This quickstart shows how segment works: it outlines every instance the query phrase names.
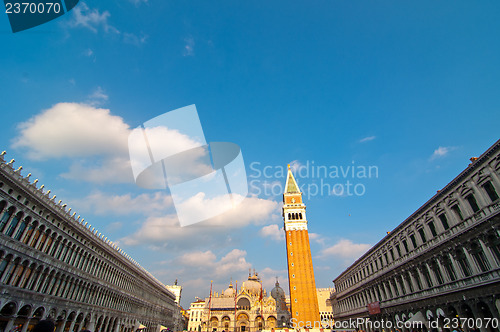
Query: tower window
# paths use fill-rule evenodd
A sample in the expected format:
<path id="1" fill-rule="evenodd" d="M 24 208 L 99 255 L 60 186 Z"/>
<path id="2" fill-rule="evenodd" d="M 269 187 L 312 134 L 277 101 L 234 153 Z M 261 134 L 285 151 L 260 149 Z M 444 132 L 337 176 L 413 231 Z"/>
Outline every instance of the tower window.
<path id="1" fill-rule="evenodd" d="M 293 252 L 290 252 L 290 256 L 293 256 Z"/>
<path id="2" fill-rule="evenodd" d="M 292 274 L 292 278 L 295 278 L 295 274 Z"/>
<path id="3" fill-rule="evenodd" d="M 294 300 L 296 304 L 298 302 L 296 298 Z"/>
<path id="4" fill-rule="evenodd" d="M 291 217 L 291 214 L 289 212 L 288 214 L 288 218 L 290 221 Z"/>
<path id="5" fill-rule="evenodd" d="M 302 213 L 299 213 L 299 219 L 302 220 L 303 218 L 302 217 Z M 497 198 L 498 198 L 498 197 L 497 196 Z"/>
<path id="6" fill-rule="evenodd" d="M 293 289 L 296 290 L 296 286 L 293 286 Z"/>
<path id="7" fill-rule="evenodd" d="M 483 186 L 483 187 L 487 193 L 492 202 L 496 201 L 499 197 L 494 187 L 490 181 L 487 181 Z"/>

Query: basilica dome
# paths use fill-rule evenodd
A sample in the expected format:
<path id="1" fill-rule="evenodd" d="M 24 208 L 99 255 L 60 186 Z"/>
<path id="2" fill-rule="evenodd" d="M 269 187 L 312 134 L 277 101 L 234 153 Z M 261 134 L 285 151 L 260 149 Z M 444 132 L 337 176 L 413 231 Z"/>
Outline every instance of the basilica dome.
<path id="1" fill-rule="evenodd" d="M 234 287 L 233 289 L 232 281 L 229 285 L 229 286 L 224 292 L 224 296 L 227 297 L 234 297 L 236 292 L 235 291 Z"/>
<path id="2" fill-rule="evenodd" d="M 262 290 L 262 286 L 260 282 L 260 280 L 257 274 L 255 272 L 253 276 L 249 276 L 247 281 L 243 282 L 242 289 L 242 290 L 246 290 L 249 294 L 256 295 L 260 295 L 260 294 Z"/>
<path id="3" fill-rule="evenodd" d="M 271 296 L 276 300 L 285 298 L 285 293 L 283 289 L 279 286 L 279 282 L 277 280 L 275 286 L 271 292 Z"/>

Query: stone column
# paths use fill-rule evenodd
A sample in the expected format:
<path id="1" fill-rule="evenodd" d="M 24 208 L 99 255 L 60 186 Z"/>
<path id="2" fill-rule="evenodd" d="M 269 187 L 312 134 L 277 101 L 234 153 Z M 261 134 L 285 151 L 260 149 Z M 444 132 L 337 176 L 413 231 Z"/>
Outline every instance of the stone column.
<path id="1" fill-rule="evenodd" d="M 394 277 L 393 279 L 397 289 L 399 296 L 403 296 L 404 294 L 404 293 L 401 287 L 397 277 Z"/>
<path id="2" fill-rule="evenodd" d="M 28 318 L 23 325 L 21 332 L 27 332 L 27 329 L 29 325 L 30 321 L 30 319 Z"/>
<path id="3" fill-rule="evenodd" d="M 485 167 L 489 172 L 491 180 L 492 183 L 497 192 L 497 194 L 500 190 L 500 178 L 497 174 L 495 170 L 489 165 Z"/>
<path id="4" fill-rule="evenodd" d="M 462 247 L 462 248 L 466 258 L 469 263 L 469 267 L 470 266 L 472 270 L 472 274 L 475 275 L 481 273 L 475 261 L 471 255 L 468 251 L 468 250 L 465 245 L 464 247 Z"/>
<path id="5" fill-rule="evenodd" d="M 440 271 L 442 277 L 445 284 L 446 283 L 451 282 L 451 280 L 447 273 L 446 273 L 445 269 L 442 265 L 441 259 L 442 261 L 443 257 L 438 257 L 436 260 L 437 266 Z"/>
<path id="6" fill-rule="evenodd" d="M 470 180 L 469 183 L 471 186 L 474 193 L 480 209 L 481 209 L 488 205 L 487 200 L 485 196 L 486 194 L 484 191 L 485 190 L 480 190 L 477 185 L 473 180 Z"/>
<path id="7" fill-rule="evenodd" d="M 496 260 L 493 255 L 490 248 L 487 246 L 486 245 L 480 237 L 478 240 L 480 245 L 483 250 L 491 268 L 498 268 L 499 266 L 496 261 Z"/>
<path id="8" fill-rule="evenodd" d="M 414 291 L 417 292 L 415 291 L 420 291 L 420 288 L 418 287 L 418 283 L 417 283 L 413 274 L 412 271 L 410 271 L 408 272 L 410 279 L 410 280 L 413 285 Z"/>
<path id="9" fill-rule="evenodd" d="M 55 332 L 62 332 L 64 331 L 65 321 L 63 320 L 64 321 L 56 322 L 56 328 Z"/>
<path id="10" fill-rule="evenodd" d="M 87 327 L 86 325 L 86 329 L 87 329 L 93 332 L 95 329 L 95 322 L 94 315 L 92 314 L 89 316 L 91 317 L 89 322 L 88 325 Z"/>
<path id="11" fill-rule="evenodd" d="M 385 293 L 386 295 L 387 293 L 387 300 L 391 299 L 394 295 L 388 291 L 387 285 L 386 285 L 384 281 L 382 281 L 382 286 L 384 287 Z"/>
<path id="12" fill-rule="evenodd" d="M 74 327 L 76 322 L 76 315 L 75 317 L 71 323 L 69 328 L 69 332 L 73 332 Z"/>
<path id="13" fill-rule="evenodd" d="M 456 198 L 457 196 L 458 205 L 460 208 L 462 212 L 464 219 L 466 219 L 468 215 L 469 216 L 473 215 L 474 213 L 468 202 L 460 195 L 457 194 Z M 458 217 L 456 217 L 457 219 L 458 221 Z"/>
<path id="14" fill-rule="evenodd" d="M 411 289 L 406 278 L 405 279 L 405 274 L 408 272 L 404 272 L 401 276 L 401 278 L 405 288 L 407 294 L 412 293 Z"/>
<path id="15" fill-rule="evenodd" d="M 428 284 L 426 279 L 420 269 L 420 267 L 416 267 L 416 270 L 419 276 L 419 278 L 421 282 L 422 286 L 422 290 L 424 290 L 430 288 L 430 285 Z"/>
<path id="16" fill-rule="evenodd" d="M 14 324 L 16 318 L 15 317 L 11 317 L 13 318 L 10 318 L 5 328 L 5 331 L 7 332 L 11 332 L 9 331 L 13 328 Z"/>
<path id="17" fill-rule="evenodd" d="M 427 269 L 428 272 L 432 282 L 432 284 L 436 286 L 439 285 L 437 278 L 435 275 L 434 270 L 430 267 L 428 263 L 424 263 L 424 269 Z"/>
<path id="18" fill-rule="evenodd" d="M 393 284 L 391 281 L 392 280 L 387 280 L 389 287 L 391 290 L 391 292 L 394 298 L 397 297 L 397 294 Z"/>
<path id="19" fill-rule="evenodd" d="M 450 253 L 448 253 L 448 255 L 450 259 L 450 261 L 456 273 L 457 280 L 462 279 L 466 276 L 463 273 L 463 272 L 456 261 L 454 255 Z"/>

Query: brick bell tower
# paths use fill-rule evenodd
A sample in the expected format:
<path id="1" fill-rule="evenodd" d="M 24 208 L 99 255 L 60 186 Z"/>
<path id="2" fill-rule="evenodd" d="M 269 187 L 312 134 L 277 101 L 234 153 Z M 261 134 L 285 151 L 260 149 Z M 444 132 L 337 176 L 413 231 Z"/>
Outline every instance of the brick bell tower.
<path id="1" fill-rule="evenodd" d="M 306 207 L 302 200 L 302 195 L 292 173 L 289 164 L 288 169 L 285 191 L 283 195 L 283 213 L 287 253 L 288 271 L 290 297 L 292 320 L 294 317 L 296 323 L 301 322 L 303 327 L 314 327 L 315 322 L 320 322 L 320 318 L 317 295 L 311 253 L 307 225 L 306 212 L 305 214 Z"/>

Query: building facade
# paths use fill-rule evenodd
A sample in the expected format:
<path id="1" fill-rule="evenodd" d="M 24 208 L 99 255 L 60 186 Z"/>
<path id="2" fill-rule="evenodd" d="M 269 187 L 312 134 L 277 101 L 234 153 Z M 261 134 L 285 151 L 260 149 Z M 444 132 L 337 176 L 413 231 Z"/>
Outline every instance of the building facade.
<path id="1" fill-rule="evenodd" d="M 306 215 L 306 207 L 302 200 L 302 195 L 292 173 L 289 164 L 288 169 L 285 191 L 283 195 L 283 208 L 282 212 L 284 220 L 284 227 L 287 253 L 288 273 L 290 297 L 292 319 L 303 327 L 308 326 L 312 327 L 320 322 L 320 319 L 317 296 L 309 239 Z"/>
<path id="2" fill-rule="evenodd" d="M 174 285 L 166 285 L 167 289 L 174 294 L 175 298 L 176 307 L 173 315 L 174 327 L 174 331 L 180 331 L 184 330 L 184 322 L 182 312 L 183 310 L 180 304 L 182 291 L 182 286 L 178 285 L 177 279 L 176 281 L 175 279 Z"/>
<path id="3" fill-rule="evenodd" d="M 188 331 L 196 331 L 201 332 L 201 326 L 203 313 L 205 309 L 205 300 L 199 299 L 199 297 L 196 301 L 191 303 L 190 305 L 189 312 Z"/>
<path id="4" fill-rule="evenodd" d="M 29 331 L 41 319 L 53 319 L 56 323 L 56 331 L 79 331 L 85 328 L 92 331 L 115 332 L 134 331 L 141 324 L 145 326 L 147 331 L 158 331 L 161 325 L 173 329 L 173 313 L 176 307 L 174 295 L 161 283 L 115 245 L 73 212 L 43 186 L 37 186 L 38 180 L 31 181 L 31 174 L 21 176 L 22 167 L 13 169 L 14 159 L 7 163 L 4 159 L 5 152 L 0 155 L 0 331 L 10 331 L 14 329 L 24 332 Z"/>
<path id="5" fill-rule="evenodd" d="M 220 331 L 251 332 L 288 326 L 290 318 L 290 314 L 286 306 L 285 293 L 277 281 L 270 295 L 263 289 L 261 281 L 257 273 L 253 272 L 253 276 L 250 272 L 247 281 L 243 282 L 241 289 L 238 292 L 231 283 L 227 289 L 220 293 L 212 293 L 210 297 L 205 299 L 205 304 L 202 318 L 201 331 L 213 332 Z"/>
<path id="6" fill-rule="evenodd" d="M 317 291 L 318 304 L 320 316 L 320 320 L 323 321 L 329 321 L 333 320 L 333 310 L 331 302 L 331 298 L 333 291 L 334 293 L 334 288 L 318 288 Z"/>
<path id="7" fill-rule="evenodd" d="M 497 142 L 478 158 L 471 158 L 472 163 L 453 180 L 367 252 L 334 280 L 336 291 L 332 296 L 335 319 L 342 321 L 359 318 L 370 318 L 373 322 L 383 320 L 392 324 L 419 323 L 421 330 L 441 329 L 448 331 L 461 328 L 467 331 L 478 329 L 482 331 L 497 331 L 493 324 L 486 327 L 486 318 L 492 318 L 498 324 L 500 303 L 500 141 Z M 366 325 L 363 329 L 374 330 L 373 326 Z M 459 321 L 461 325 L 457 328 L 455 323 Z"/>

